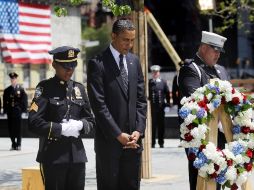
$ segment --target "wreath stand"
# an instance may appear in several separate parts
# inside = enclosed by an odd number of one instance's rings
[[[231,130],[233,123],[232,125],[232,121],[230,117],[224,110],[224,105],[220,105],[212,114],[213,116],[213,120],[212,118],[208,125],[210,129],[208,134],[206,138],[207,141],[215,144],[216,147],[217,145],[218,129],[217,125],[218,126],[219,121],[221,121],[226,139],[228,143],[233,141],[233,135]],[[213,179],[209,180],[207,180],[202,177],[198,175],[197,182],[196,190],[216,190],[216,183]],[[242,185],[241,189],[244,190],[252,190],[250,181],[249,179]]]

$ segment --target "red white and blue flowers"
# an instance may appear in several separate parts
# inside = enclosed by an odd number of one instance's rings
[[[181,145],[186,148],[189,148],[189,159],[194,161],[193,164],[199,171],[199,175],[208,179],[213,179],[218,183],[222,184],[224,187],[228,187],[232,190],[236,190],[246,181],[252,170],[254,158],[254,126],[252,113],[253,113],[252,105],[248,99],[247,96],[237,90],[227,81],[222,81],[217,79],[204,86],[199,88],[188,98],[184,97],[181,101],[182,106],[179,112],[179,116],[185,121],[180,125],[181,139],[182,137]],[[232,132],[234,141],[227,144],[225,149],[221,150],[212,143],[205,140],[206,136],[210,129],[207,124],[212,118],[212,112],[221,105],[224,105],[225,112],[231,116],[233,125]]]

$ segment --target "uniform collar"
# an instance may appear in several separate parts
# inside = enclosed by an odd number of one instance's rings
[[[63,85],[67,85],[68,82],[66,81],[61,80],[60,78],[55,75],[53,79],[55,80],[57,84]]]

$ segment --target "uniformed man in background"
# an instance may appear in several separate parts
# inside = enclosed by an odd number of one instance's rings
[[[10,72],[9,75],[11,81],[11,85],[7,87],[4,91],[3,96],[3,114],[7,114],[8,126],[9,133],[12,144],[10,150],[21,150],[21,143],[22,133],[21,122],[22,118],[21,117],[23,112],[27,112],[27,95],[23,87],[19,84],[17,84],[17,80],[18,74],[14,72]]]
[[[77,65],[77,56],[80,51],[79,49],[67,46],[62,46],[48,52],[53,55],[53,62],[52,64],[56,72],[54,77],[40,82],[36,88],[34,97],[29,112],[29,129],[39,136],[39,150],[37,156],[37,161],[40,163],[42,175],[45,187],[45,190],[83,190],[85,185],[85,163],[87,162],[87,158],[80,134],[84,133],[88,134],[94,126],[95,122],[91,110],[87,95],[85,91],[85,87],[80,83],[71,80],[74,70]]]
[[[152,119],[152,148],[154,148],[156,143],[156,132],[158,132],[158,141],[160,148],[164,148],[164,130],[165,132],[164,121],[165,115],[164,111],[165,107],[170,105],[170,94],[168,86],[166,81],[160,78],[160,66],[158,65],[152,65],[150,69],[152,72],[152,79],[149,80],[149,98],[151,107]]]

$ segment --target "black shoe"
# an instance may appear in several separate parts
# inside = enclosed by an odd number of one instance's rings
[[[16,150],[19,151],[21,151],[21,146],[17,146]]]
[[[164,145],[160,145],[160,148],[164,148]]]

